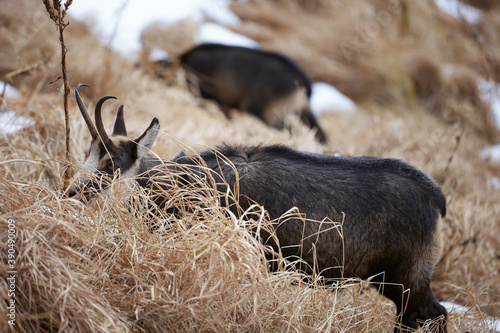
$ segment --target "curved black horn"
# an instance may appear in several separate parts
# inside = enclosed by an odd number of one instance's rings
[[[101,109],[102,105],[106,100],[111,99],[116,99],[116,97],[112,96],[103,96],[97,103],[95,109],[95,120],[97,131],[101,139],[104,144],[108,144],[109,138],[104,128],[104,127],[101,115]]]
[[[93,140],[94,139],[97,138],[98,134],[97,130],[95,126],[92,121],[90,116],[82,101],[80,94],[80,89],[82,86],[89,87],[89,86],[83,83],[79,83],[81,84],[78,84],[75,90],[75,95],[78,106],[83,117],[87,125]]]

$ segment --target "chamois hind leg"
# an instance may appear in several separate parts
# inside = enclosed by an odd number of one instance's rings
[[[310,128],[316,130],[316,139],[321,143],[325,143],[328,141],[324,132],[317,122],[317,121],[309,107],[307,107],[302,110],[300,114],[300,118],[302,122]]]

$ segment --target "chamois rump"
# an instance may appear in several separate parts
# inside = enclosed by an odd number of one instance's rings
[[[253,114],[272,127],[283,129],[285,125],[285,119],[288,114],[297,114],[303,123],[316,131],[316,139],[322,143],[326,142],[326,136],[316,120],[310,109],[309,101],[311,94],[311,82],[309,78],[296,62],[281,54],[248,48],[207,43],[196,46],[179,56],[180,61],[187,74],[188,82],[197,88],[203,98],[216,100],[227,117],[231,108],[235,108]]]
[[[307,273],[313,273],[311,267],[328,281],[346,277],[370,278],[373,283],[380,283],[378,291],[396,304],[398,317],[394,332],[407,332],[427,320],[434,319],[439,321],[435,331],[446,332],[447,311],[435,298],[430,288],[432,273],[442,253],[441,222],[446,213],[446,200],[438,185],[423,172],[399,160],[370,157],[335,157],[304,152],[280,145],[248,147],[242,146],[226,146],[204,151],[194,156],[179,155],[171,161],[165,161],[150,153],[159,129],[159,121],[155,118],[141,136],[134,140],[127,138],[122,105],[118,110],[112,134],[106,134],[101,117],[102,103],[111,96],[102,97],[95,107],[95,127],[80,98],[81,83],[75,90],[77,102],[93,139],[84,167],[97,173],[94,179],[87,181],[78,190],[87,200],[110,185],[110,178],[127,177],[149,192],[159,209],[173,209],[165,204],[175,184],[194,187],[200,176],[214,180],[218,193],[237,193],[235,202],[229,202],[230,209],[238,204],[244,211],[254,202],[264,207],[273,223],[275,237],[279,242],[279,247],[266,231],[262,231],[260,238],[285,258],[301,258],[310,266],[303,269]],[[280,220],[281,215],[296,206],[302,215]],[[342,238],[338,229],[326,222],[315,221],[342,221]],[[221,204],[225,205],[227,201],[220,199]]]

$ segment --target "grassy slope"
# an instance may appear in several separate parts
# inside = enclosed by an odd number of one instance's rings
[[[439,299],[456,302],[471,308],[467,315],[451,313],[450,331],[487,331],[482,317],[495,314],[500,305],[499,192],[492,187],[491,178],[500,175],[500,165],[481,160],[478,151],[498,137],[473,85],[478,76],[499,78],[499,61],[494,59],[500,46],[498,8],[486,15],[484,24],[473,28],[437,11],[430,1],[412,2],[391,12],[391,20],[363,46],[346,57],[339,45],[353,42],[362,28],[389,5],[383,1],[314,1],[280,2],[256,1],[234,3],[234,10],[246,23],[237,29],[259,41],[263,48],[281,51],[297,59],[314,79],[333,83],[361,105],[355,114],[325,114],[320,120],[332,143],[324,148],[313,141],[313,134],[297,124],[291,134],[268,128],[250,116],[236,114],[232,121],[225,120],[210,103],[201,103],[180,87],[167,87],[100,45],[82,24],[72,21],[67,30],[69,74],[72,86],[84,81],[93,87],[82,90],[88,105],[104,94],[116,95],[124,106],[131,135],[139,135],[156,115],[163,127],[154,150],[165,158],[173,157],[184,144],[199,149],[224,142],[252,144],[282,142],[301,149],[323,153],[340,152],[346,155],[370,155],[401,158],[419,167],[439,181],[448,199],[448,214],[445,220],[445,254],[436,271],[433,287]],[[15,218],[18,228],[18,325],[27,332],[51,328],[78,331],[225,331],[266,332],[281,331],[320,332],[330,327],[336,331],[389,331],[394,308],[372,290],[347,282],[334,292],[303,286],[295,273],[268,274],[260,258],[262,249],[246,229],[254,223],[266,223],[257,218],[228,219],[221,208],[209,198],[201,198],[209,208],[193,219],[188,213],[162,234],[149,234],[140,215],[135,216],[115,198],[109,196],[90,208],[58,196],[62,163],[55,157],[64,155],[62,99],[56,91],[61,82],[49,83],[58,77],[58,44],[56,32],[39,2],[0,0],[1,28],[0,75],[46,59],[37,69],[13,81],[26,99],[5,101],[8,107],[35,118],[37,125],[0,141],[2,160],[0,167],[0,255],[5,263],[7,219]],[[74,159],[81,162],[88,139],[88,133],[73,101],[71,106]],[[111,125],[117,104],[109,103],[104,116]],[[452,63],[456,69],[451,77],[439,71],[443,63]],[[478,32],[486,38],[482,44],[473,39]],[[1,284],[2,297],[6,297],[6,285]]]

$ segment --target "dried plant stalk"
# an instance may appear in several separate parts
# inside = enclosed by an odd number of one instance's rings
[[[61,47],[61,65],[64,88],[64,109],[65,119],[66,141],[66,165],[64,169],[64,190],[66,195],[69,190],[70,181],[72,176],[70,158],[70,127],[69,122],[68,99],[70,92],[67,80],[66,61],[66,55],[67,49],[65,45],[63,32],[70,23],[64,21],[67,10],[73,1],[71,0],[67,0],[64,5],[64,9],[61,8],[61,4],[59,0],[53,0],[51,5],[49,0],[43,0],[46,10],[51,18],[55,23],[59,31],[59,39]]]

